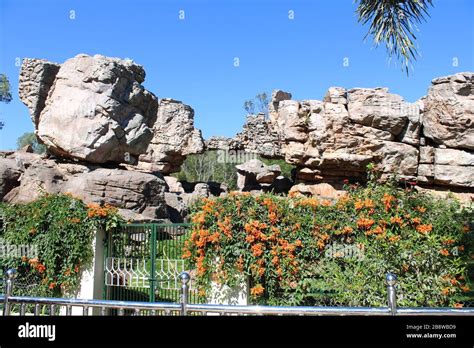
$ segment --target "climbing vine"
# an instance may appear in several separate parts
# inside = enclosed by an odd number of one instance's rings
[[[59,296],[75,292],[78,288],[80,280],[81,270],[87,268],[93,258],[92,241],[95,230],[99,228],[109,230],[117,226],[121,221],[116,208],[106,205],[91,204],[87,205],[79,199],[70,194],[59,194],[55,195],[45,194],[36,201],[26,204],[0,204],[0,215],[3,223],[0,230],[1,246],[4,252],[0,254],[0,265],[4,272],[7,268],[16,268],[18,272],[17,286],[15,290],[16,295]]]
[[[454,199],[441,200],[417,192],[409,187],[405,189],[390,184],[384,185],[370,183],[367,187],[346,184],[347,194],[333,202],[304,197],[284,197],[267,194],[256,196],[246,193],[237,193],[214,199],[203,199],[194,207],[192,233],[185,246],[183,256],[193,263],[202,296],[209,296],[212,282],[234,286],[242,281],[242,275],[250,279],[249,296],[254,303],[283,305],[325,305],[386,306],[386,289],[384,280],[387,271],[398,275],[399,306],[462,306],[461,299],[474,301],[472,286],[469,282],[469,267],[474,257],[470,222],[473,217],[472,208],[463,207]]]

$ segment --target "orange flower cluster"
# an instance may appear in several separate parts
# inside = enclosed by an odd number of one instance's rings
[[[391,209],[392,205],[392,203],[396,201],[396,198],[393,196],[387,193],[384,193],[384,195],[382,199],[382,201],[384,205],[386,211],[388,211]]]
[[[264,291],[264,287],[260,284],[257,284],[257,285],[251,288],[251,295],[255,297],[259,297],[259,296],[263,295]]]
[[[69,222],[74,223],[76,224],[81,222],[82,221],[78,218],[71,218],[70,217]]]
[[[417,206],[415,209],[419,212],[422,213],[426,212],[426,208],[421,206]]]
[[[32,259],[31,258],[28,262],[30,265],[32,267],[38,271],[40,273],[44,273],[46,269],[46,267],[36,258]]]
[[[89,218],[99,217],[101,218],[106,217],[113,212],[116,211],[116,208],[108,204],[105,204],[102,208],[99,204],[93,203],[87,205],[88,211],[87,213]]]
[[[381,238],[383,238],[386,234],[385,228],[380,226],[376,226],[376,227],[366,232],[365,235],[369,236],[372,235],[376,235],[376,237]]]
[[[428,225],[421,224],[416,227],[416,230],[422,234],[426,234],[432,231],[432,225],[430,224],[426,224]]]
[[[445,256],[449,256],[450,254],[448,250],[446,249],[442,249],[438,252],[442,255]]]
[[[295,207],[301,206],[306,207],[310,207],[314,209],[318,206],[319,206],[319,201],[315,198],[303,198],[296,200],[294,204]]]
[[[227,238],[231,238],[232,236],[232,231],[231,218],[227,216],[226,215],[223,222],[219,221],[218,220],[217,225],[218,227],[221,231]]]
[[[445,240],[441,243],[444,245],[450,245],[454,243],[456,241],[452,239],[448,239],[446,240]]]
[[[262,243],[258,243],[251,246],[251,249],[253,256],[258,257],[262,255],[264,251],[264,245]]]
[[[401,236],[397,235],[398,236],[393,236],[389,237],[389,241],[393,243],[399,241],[401,238]]]
[[[373,200],[369,199],[362,200],[358,199],[354,204],[354,206],[356,210],[360,210],[365,208],[372,209],[375,207]]]
[[[317,248],[321,250],[325,248],[327,242],[330,238],[330,237],[327,233],[320,235],[318,240],[317,243]]]
[[[401,228],[403,225],[403,219],[401,217],[397,216],[393,217],[390,218],[390,223],[393,224],[398,224]]]
[[[192,216],[191,221],[194,223],[199,224],[201,225],[205,223],[205,218],[206,214],[203,212],[199,212],[197,213],[196,213]]]
[[[368,230],[373,226],[375,222],[373,219],[367,218],[361,218],[356,222],[358,227],[358,228]]]

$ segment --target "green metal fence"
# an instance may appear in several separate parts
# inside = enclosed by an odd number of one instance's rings
[[[127,224],[108,234],[106,242],[104,299],[116,300],[162,302],[179,302],[181,283],[178,275],[184,271],[191,271],[188,262],[181,257],[184,243],[190,232],[190,224],[162,224],[151,223],[147,224]],[[190,303],[198,303],[197,292],[191,284]]]

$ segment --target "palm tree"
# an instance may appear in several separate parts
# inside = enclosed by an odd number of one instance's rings
[[[417,29],[416,24],[420,23],[425,19],[425,15],[429,17],[428,7],[433,5],[431,0],[357,0],[358,6],[356,11],[359,18],[359,22],[366,24],[370,22],[370,27],[366,37],[369,35],[373,36],[376,47],[383,42],[385,44],[389,57],[394,56],[402,62],[402,66],[408,75],[408,68],[411,62],[416,60],[417,56],[417,49],[415,46],[416,37],[414,33]]]

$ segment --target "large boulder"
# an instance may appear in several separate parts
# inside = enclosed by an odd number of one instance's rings
[[[138,168],[151,171],[166,174],[179,171],[181,166],[187,155],[202,153],[205,146],[200,130],[194,128],[194,110],[188,105],[176,100],[166,98],[160,100],[157,119],[153,128],[153,136],[145,154],[140,156],[139,161]]]
[[[433,141],[437,144],[455,148],[474,150],[474,73],[470,72],[462,72],[454,75],[433,79],[432,84],[424,101],[425,109],[423,116],[423,131],[425,136]]]
[[[61,192],[63,186],[67,179],[67,175],[59,169],[54,161],[48,160],[44,160],[40,161],[31,162],[23,172],[20,179],[20,185],[14,188],[3,197],[3,200],[9,203],[28,203],[37,199],[45,193],[56,194]]]
[[[141,85],[145,77],[145,73],[142,67],[129,60],[123,60],[96,55],[92,56],[81,54],[61,64],[42,108],[44,97],[27,92],[21,94],[22,99],[29,108],[37,126],[37,135],[46,146],[49,152],[64,158],[72,158],[94,163],[119,162],[134,162],[137,156],[145,152],[153,134],[151,128],[155,122],[158,104],[156,97]],[[49,66],[51,71],[53,66],[33,60],[26,60],[22,67],[21,73],[24,77],[20,82],[20,90],[28,91],[27,85],[35,75],[31,76],[29,72],[34,65],[41,67]],[[40,100],[34,104],[29,100]],[[40,83],[48,85],[49,80]],[[53,74],[45,75],[49,78]],[[36,87],[33,92],[41,88]]]
[[[88,172],[79,174],[69,179],[66,184],[62,187],[62,192],[70,192],[81,198],[85,203],[109,204],[116,207],[130,210],[152,219],[159,219],[167,216],[164,194],[166,187],[166,183],[161,176],[133,171],[118,169],[99,168]]]
[[[18,168],[15,160],[8,158],[0,158],[0,200],[2,200],[6,194],[16,187],[20,184],[19,180],[21,173],[20,169]]]
[[[261,161],[257,159],[253,159],[242,164],[236,166],[237,172],[237,185],[240,191],[248,191],[258,189],[263,185],[270,186],[274,181],[280,174],[281,170],[279,165],[266,165]]]

